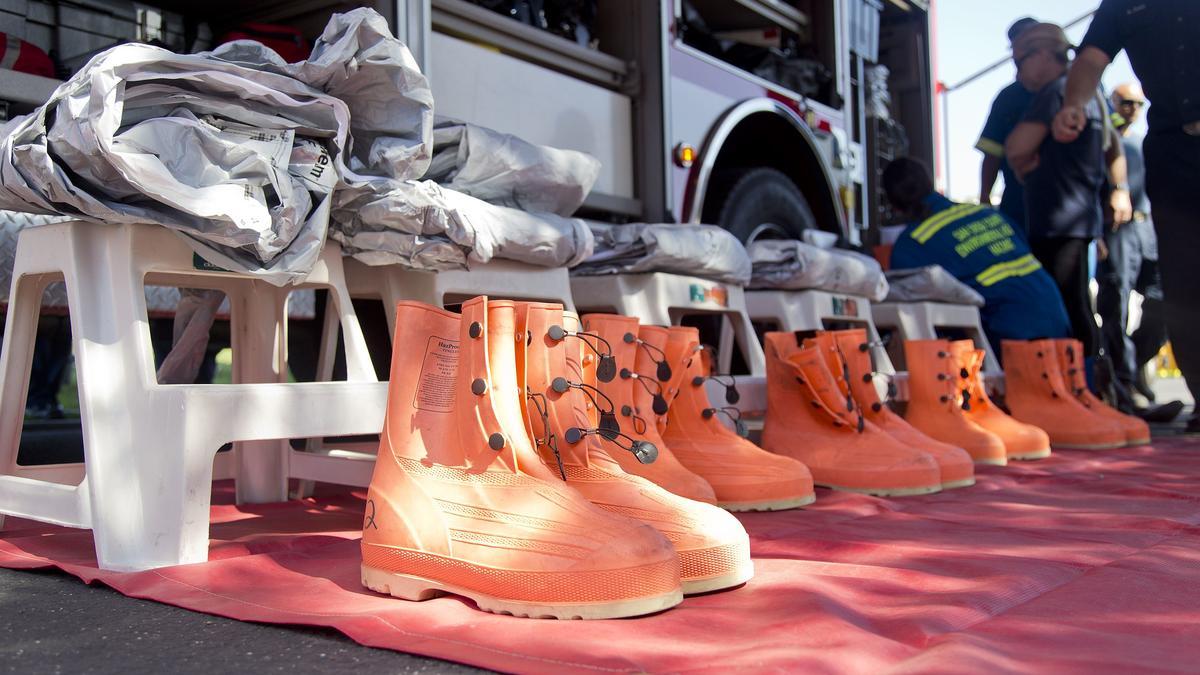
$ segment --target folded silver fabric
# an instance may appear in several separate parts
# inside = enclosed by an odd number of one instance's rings
[[[415,269],[432,270],[466,268],[472,262],[484,262],[497,257],[548,267],[573,266],[591,254],[593,242],[591,232],[582,220],[547,213],[535,214],[488,203],[456,191],[446,189],[431,181],[395,181],[388,191],[359,193],[333,213],[334,224],[329,235],[342,244],[344,253],[371,265],[402,264]],[[456,242],[470,242],[469,248]]]
[[[446,118],[438,118],[433,131],[433,159],[424,177],[446,187],[490,203],[528,211],[570,216],[579,208],[595,183],[600,171],[600,161],[586,153],[533,144],[515,136],[480,126]]]
[[[726,230],[710,225],[668,224],[644,224],[640,223],[616,225],[586,221],[596,240],[595,253],[571,271],[574,275],[595,275],[625,273],[664,272],[695,276],[744,286],[750,278],[751,262],[742,243]]]
[[[888,283],[878,262],[872,258],[855,252],[838,249],[825,249],[797,240],[760,240],[752,243],[748,249],[753,266],[753,274],[749,287],[756,289],[800,290],[811,289],[862,296],[872,301],[881,301],[888,293]]]
[[[906,302],[929,301],[971,305],[982,307],[985,303],[984,298],[977,291],[960,281],[939,265],[931,265],[925,267],[889,270],[885,273],[889,284],[889,291],[886,298],[886,302]]]
[[[311,270],[324,239],[332,191],[350,123],[346,104],[287,75],[256,70],[207,55],[178,55],[152,46],[131,44],[104,51],[55,91],[46,105],[10,126],[0,145],[0,208],[37,213],[65,215],[102,223],[157,223],[178,231],[198,253],[217,266],[253,273],[281,285]]]
[[[430,88],[405,45],[391,35],[385,20],[373,10],[362,8],[332,17],[308,60],[291,65],[260,43],[239,40],[204,54],[180,55],[146,45],[122,45],[103,52],[56,90],[51,99],[34,113],[5,127],[0,144],[0,209],[69,216],[100,223],[153,223],[174,229],[209,263],[283,284],[302,279],[312,267],[329,232],[358,256],[433,270],[461,266],[497,255],[540,265],[566,265],[590,254],[590,236],[582,223],[561,218],[499,212],[495,206],[448,191],[433,192],[415,181],[427,172],[433,148],[433,100]],[[567,208],[562,194],[556,205]]]

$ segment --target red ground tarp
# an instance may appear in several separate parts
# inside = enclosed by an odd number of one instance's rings
[[[355,494],[333,494],[302,502],[235,507],[227,484],[216,489],[210,562],[137,573],[113,573],[96,570],[90,534],[10,519],[0,536],[0,566],[15,568],[57,567],[90,582],[98,580],[125,594],[244,620],[334,627],[361,643],[503,670],[540,672],[583,671],[727,672],[746,671],[899,672],[1025,671],[1062,672],[1197,671],[1200,657],[1200,441],[1170,441],[1147,447],[1100,453],[1062,452],[1046,461],[982,470],[978,486],[925,497],[888,500],[819,491],[818,504],[806,510],[741,517],[752,537],[757,576],[744,588],[692,598],[663,614],[631,620],[584,622],[526,620],[480,612],[468,602],[450,596],[416,604],[375,594],[359,587],[357,538],[363,502]]]

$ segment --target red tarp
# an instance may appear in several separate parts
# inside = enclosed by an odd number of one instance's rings
[[[137,573],[115,573],[96,570],[90,533],[11,520],[0,535],[0,566],[15,568],[57,567],[88,581],[98,580],[125,594],[243,620],[335,627],[359,643],[512,671],[752,671],[949,672],[1005,670],[1061,672],[1197,671],[1200,653],[1200,442],[1170,441],[1148,447],[1098,453],[1062,452],[1049,460],[982,470],[978,486],[925,497],[886,500],[820,491],[816,506],[797,511],[742,516],[753,542],[756,576],[745,588],[693,598],[660,615],[630,620],[582,622],[519,619],[479,612],[469,602],[449,596],[417,604],[374,594],[359,587],[357,538],[363,504],[357,495],[339,494],[283,504],[234,507],[228,484],[215,490],[210,562]]]

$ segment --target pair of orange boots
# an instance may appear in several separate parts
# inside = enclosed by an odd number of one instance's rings
[[[607,314],[593,314],[582,317],[585,327],[611,347],[619,376],[598,384],[600,392],[612,400],[622,430],[635,438],[654,444],[658,451],[657,461],[643,465],[626,453],[615,456],[626,472],[642,476],[677,495],[714,504],[731,511],[764,511],[788,509],[806,505],[815,501],[811,472],[799,462],[764,451],[728,428],[722,418],[741,418],[733,406],[712,406],[704,387],[711,374],[707,351],[701,347],[697,328],[642,326],[636,318]],[[736,391],[731,382],[727,391]]]
[[[970,456],[960,448],[930,438],[904,422],[878,398],[866,332],[859,330],[790,333],[776,332],[766,334],[768,408],[762,439],[764,449],[803,461],[812,472],[816,484],[835,489],[885,496],[929,494],[943,489],[973,485],[975,472]]]
[[[1040,427],[1018,421],[1001,410],[987,395],[981,376],[985,355],[971,340],[950,341],[941,339],[905,341],[904,346],[908,370],[909,397],[905,418],[913,426],[931,437],[964,448],[977,463],[1004,466],[1010,460],[1032,460],[1048,457],[1051,452],[1050,439]]]
[[[1006,403],[1015,418],[1042,427],[1049,435],[1051,444],[1058,448],[1091,449],[1107,449],[1133,445],[1142,445],[1150,442],[1150,428],[1144,421],[1111,408],[1089,390],[1086,381],[1082,343],[1073,339],[1046,339],[1030,341],[1002,341],[1006,380]]]
[[[710,504],[686,499],[626,471],[610,452],[631,466],[651,466],[664,452],[628,433],[631,424],[616,425],[617,401],[599,391],[597,383],[620,377],[603,337],[578,331],[578,320],[559,305],[494,301],[481,297],[463,303],[461,315],[418,303],[398,304],[386,417],[364,517],[362,548],[362,583],[373,590],[416,601],[451,593],[473,599],[480,609],[523,616],[557,618],[613,618],[658,612],[680,602],[684,594],[718,590],[742,584],[753,575],[747,533],[732,515]],[[613,347],[630,343],[608,340]]]

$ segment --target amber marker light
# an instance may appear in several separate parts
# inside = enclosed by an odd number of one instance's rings
[[[681,168],[690,168],[696,157],[696,150],[692,145],[681,142],[674,147],[674,161],[677,166]]]

